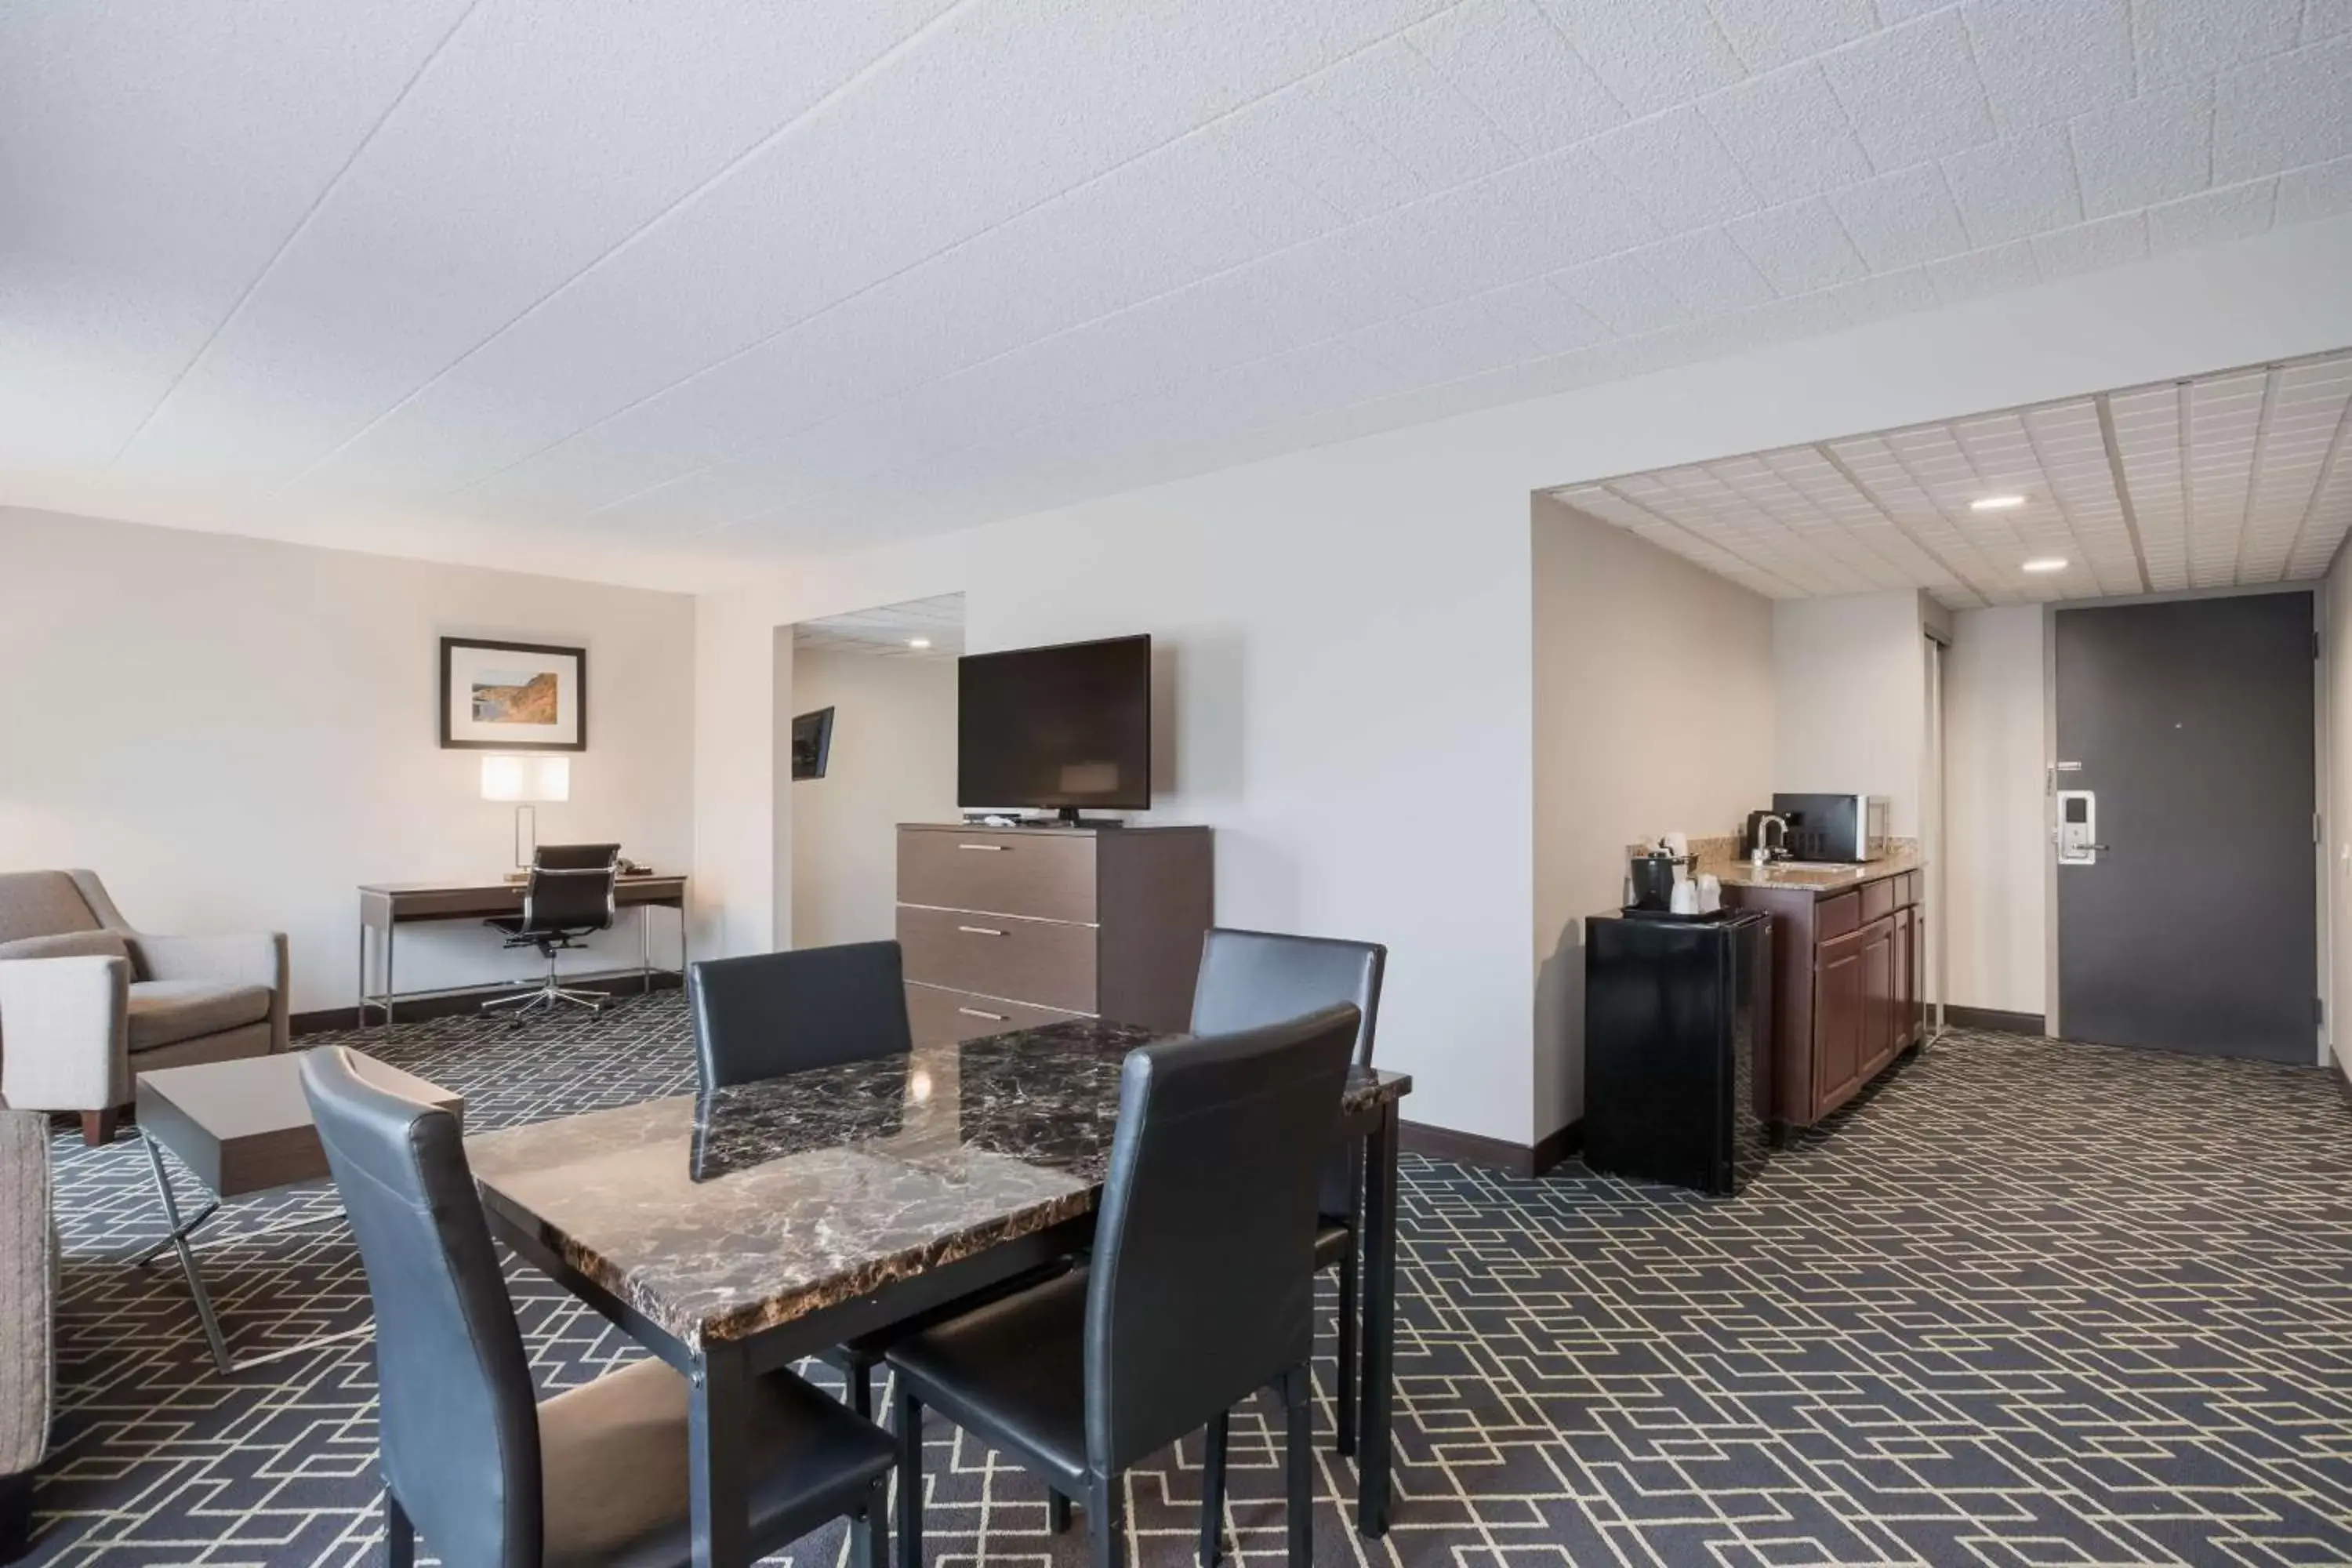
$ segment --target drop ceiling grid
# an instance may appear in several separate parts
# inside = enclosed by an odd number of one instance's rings
[[[1620,494],[1641,501],[1636,531],[1695,560],[1712,548],[1734,551],[1749,565],[1780,578],[1775,596],[1859,591],[1849,584],[1925,587],[1951,607],[2140,593],[2142,560],[2153,591],[2305,580],[2323,574],[2352,525],[2352,350],[2272,366],[2226,372],[1571,486],[1552,493],[1609,521],[1628,524]],[[2022,509],[1974,511],[1970,500],[2004,492],[2026,496]],[[2023,561],[2054,555],[2071,563],[2059,574],[2024,574]],[[2116,430],[2113,463],[2099,423],[2103,396]],[[2140,544],[2114,478],[2121,467]]]
[[[2131,219],[2130,235],[2224,238],[2334,211],[2352,140],[2330,105],[2352,79],[2352,37],[2329,5],[2282,29],[2246,30],[2238,0],[2163,0],[2162,71],[2140,68],[2126,5],[1613,5],[1601,0],[1402,0],[1276,7],[1223,0],[1128,22],[995,0],[714,5],[688,19],[595,5],[562,29],[529,28],[503,8],[383,7],[283,37],[225,0],[174,6],[169,49],[113,45],[39,6],[0,16],[0,57],[81,65],[9,79],[11,163],[80,193],[41,233],[47,262],[26,301],[37,323],[122,322],[102,373],[35,353],[0,369],[0,422],[33,437],[27,465],[72,471],[129,440],[125,471],[203,484],[212,523],[449,513],[483,527],[581,523],[662,544],[733,522],[729,552],[931,509],[945,527],[987,495],[1097,488],[1305,421],[1372,429],[1420,397],[1471,407],[2039,279],[2049,267],[2119,258],[2083,225]],[[183,255],[170,310],[127,312],[105,291],[155,254]],[[2071,138],[2065,199],[2040,201],[2033,149]],[[165,112],[152,73],[180,56],[207,63]],[[31,334],[88,362],[86,331]],[[381,71],[320,68],[375,51]],[[0,205],[39,195],[0,181]]]
[[[795,647],[897,658],[941,659],[957,657],[963,649],[965,601],[961,593],[901,603],[797,623],[793,629]],[[929,644],[920,649],[910,645],[917,638]]]

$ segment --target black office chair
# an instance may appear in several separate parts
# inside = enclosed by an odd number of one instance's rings
[[[619,845],[541,845],[536,851],[526,882],[522,915],[489,918],[485,924],[505,934],[505,948],[536,947],[547,963],[543,982],[533,988],[487,1000],[480,1005],[483,1012],[512,1007],[514,1017],[562,1002],[599,1011],[608,998],[601,994],[562,986],[557,974],[557,953],[583,945],[577,939],[610,929],[614,921]]]
[[[1357,1066],[1370,1067],[1387,949],[1373,943],[1220,928],[1205,933],[1191,1024],[1195,1034],[1221,1033],[1268,1024],[1340,1001],[1354,1004],[1361,1018],[1352,1057]],[[1354,1140],[1326,1160],[1321,1183],[1317,1251],[1318,1269],[1339,1265],[1336,1448],[1344,1457],[1355,1452],[1359,1329],[1359,1237],[1363,1194],[1362,1147]]]
[[[696,962],[689,968],[690,1009],[700,1086],[703,1091],[817,1068],[908,1053],[911,1042],[899,945],[894,941],[880,941]]]
[[[520,1332],[465,1157],[456,1117],[363,1081],[342,1047],[304,1052],[299,1075],[366,1272],[374,1314],[387,1554],[393,1568],[409,1568],[418,1529],[442,1561],[454,1563],[617,1563],[635,1568],[691,1562],[688,1383],[660,1361],[641,1361],[540,1402],[535,1394]],[[753,1549],[763,1556],[838,1516],[865,1523],[864,1551],[879,1568],[887,1544],[887,1485],[895,1453],[888,1436],[785,1371],[753,1384],[745,1438]]]
[[[1215,1556],[1223,1507],[1222,1442],[1230,1409],[1264,1386],[1279,1390],[1286,1411],[1289,1568],[1311,1564],[1310,1383],[1317,1182],[1334,1132],[1360,1015],[1346,1004],[1265,1028],[1141,1046],[1123,1064],[1119,1115],[1089,1267],[909,1335],[890,1350],[900,1462],[898,1568],[922,1568],[922,1410],[930,1406],[1043,1476],[1055,1497],[1082,1497],[1087,1511],[1093,1568],[1121,1568],[1123,1471],[1185,1434],[1208,1426],[1213,1437],[1202,1515],[1202,1557]]]

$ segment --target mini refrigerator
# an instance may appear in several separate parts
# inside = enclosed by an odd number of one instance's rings
[[[1680,1185],[1724,1196],[1738,1193],[1767,1158],[1769,1107],[1759,1103],[1769,1090],[1771,1026],[1771,917],[1761,910],[1729,910],[1696,916],[1626,910],[1587,921],[1582,1158],[1594,1171]]]

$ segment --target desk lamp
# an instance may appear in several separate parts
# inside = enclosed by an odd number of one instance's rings
[[[516,804],[514,851],[517,868],[527,869],[536,853],[535,804],[568,802],[570,783],[570,758],[565,755],[520,755],[493,753],[482,757],[481,796],[486,801]]]

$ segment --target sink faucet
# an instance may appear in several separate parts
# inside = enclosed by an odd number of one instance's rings
[[[1788,826],[1785,818],[1776,814],[1764,814],[1756,820],[1754,836],[1750,847],[1751,867],[1760,869],[1773,859],[1785,858]]]

